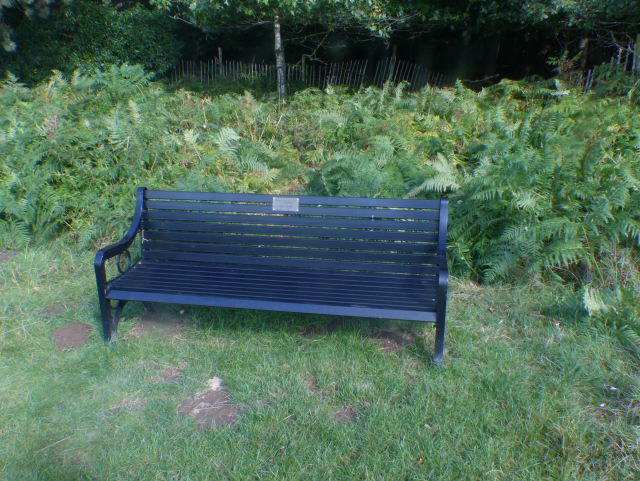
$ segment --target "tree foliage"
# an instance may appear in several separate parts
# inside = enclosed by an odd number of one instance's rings
[[[155,0],[155,4],[164,9],[173,9],[174,14],[183,16],[193,23],[206,29],[246,26],[272,21],[276,15],[283,19],[290,28],[295,28],[310,24],[318,24],[330,29],[353,27],[365,29],[377,35],[385,35],[397,24],[408,19],[400,2],[390,2],[382,0],[311,0],[302,2],[297,0],[240,0],[231,2],[224,0],[181,0],[174,2],[167,0]],[[183,8],[175,8],[176,4]]]
[[[0,61],[4,70],[9,70],[23,81],[30,83],[40,82],[49,77],[53,68],[69,75],[80,66],[87,69],[104,68],[118,62],[127,62],[131,64],[142,64],[147,71],[163,73],[178,60],[181,49],[181,43],[174,33],[176,23],[159,13],[150,11],[138,5],[125,9],[118,9],[85,0],[79,0],[69,5],[63,5],[45,18],[37,16],[24,20],[13,34],[11,41],[18,45],[12,52],[0,51]]]

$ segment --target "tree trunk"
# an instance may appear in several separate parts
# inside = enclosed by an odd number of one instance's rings
[[[460,52],[456,72],[456,76],[460,79],[466,79],[469,74],[472,70],[469,65],[469,49],[471,37],[470,32],[466,30],[462,32],[461,45],[459,51]]]
[[[274,20],[275,40],[276,70],[277,68],[277,91],[280,96],[286,96],[286,87],[285,64],[284,52],[281,39],[279,15],[276,15]]]
[[[436,35],[433,31],[419,37],[417,64],[428,71],[432,70],[434,65],[437,43],[438,40]]]
[[[636,38],[636,42],[634,46],[634,54],[635,52],[633,65],[634,73],[640,70],[640,34],[638,34]]]
[[[586,71],[588,50],[589,38],[582,38],[579,45],[581,53],[580,64],[580,70],[585,71],[585,69]]]
[[[498,71],[498,67],[500,52],[500,36],[495,35],[485,40],[485,51],[486,53],[484,57],[485,61],[484,76],[487,77],[492,77],[499,73]]]

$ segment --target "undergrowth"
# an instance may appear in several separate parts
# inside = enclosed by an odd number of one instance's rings
[[[100,237],[121,235],[131,217],[135,186],[164,189],[344,196],[437,198],[444,193],[451,198],[449,253],[452,271],[490,282],[522,275],[539,275],[576,286],[574,297],[591,323],[625,333],[630,343],[637,343],[640,324],[633,306],[639,304],[637,269],[618,277],[609,252],[625,252],[631,266],[637,264],[640,235],[640,119],[637,96],[638,83],[626,77],[614,78],[586,95],[559,80],[522,82],[504,81],[478,93],[459,85],[444,89],[426,87],[418,93],[404,93],[405,84],[365,89],[353,94],[334,86],[323,92],[313,88],[297,92],[285,101],[265,94],[259,101],[250,93],[209,96],[182,90],[171,92],[150,80],[140,67],[123,66],[87,76],[78,72],[68,79],[57,73],[47,82],[29,90],[10,75],[0,87],[0,247],[18,249],[64,235],[83,249]]]

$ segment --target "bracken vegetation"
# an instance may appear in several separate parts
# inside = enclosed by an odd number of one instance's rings
[[[451,198],[449,253],[453,270],[489,282],[528,272],[575,285],[574,293],[554,308],[620,335],[625,342],[637,345],[640,335],[637,248],[640,237],[640,119],[637,96],[638,84],[628,77],[616,77],[587,95],[559,81],[506,81],[477,93],[460,86],[444,89],[426,88],[417,93],[404,93],[404,85],[369,88],[353,93],[330,87],[324,92],[310,88],[282,101],[268,95],[258,100],[250,92],[211,97],[182,90],[172,92],[153,82],[140,67],[121,66],[87,76],[79,72],[68,78],[57,72],[50,80],[29,90],[10,75],[0,87],[0,246],[16,249],[66,235],[84,249],[97,239],[122,234],[132,213],[135,186],[184,190],[290,193],[342,196],[435,198],[444,193]]]

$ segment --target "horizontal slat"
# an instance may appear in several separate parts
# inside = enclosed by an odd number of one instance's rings
[[[365,251],[395,252],[416,253],[424,254],[437,252],[437,244],[418,244],[414,243],[353,241],[307,238],[303,238],[276,236],[261,236],[243,235],[167,232],[147,231],[144,236],[145,240],[155,240],[212,243],[243,245],[312,248],[343,249]]]
[[[422,302],[406,299],[393,299],[371,296],[356,296],[352,293],[345,293],[341,295],[337,292],[331,293],[320,291],[298,291],[294,289],[280,289],[276,286],[264,286],[252,284],[241,284],[244,289],[234,285],[199,284],[194,282],[182,282],[173,283],[169,280],[149,279],[139,279],[131,277],[126,277],[113,285],[112,289],[154,292],[185,293],[204,295],[271,300],[302,302],[339,305],[359,305],[368,307],[391,308],[400,308],[410,310],[423,310],[435,308],[435,300],[426,300]]]
[[[177,287],[181,286],[234,287],[251,286],[251,293],[255,289],[276,292],[282,290],[298,292],[313,296],[325,296],[329,294],[333,297],[349,296],[358,298],[396,302],[403,299],[410,303],[418,304],[435,300],[436,289],[412,289],[393,287],[389,287],[385,285],[351,286],[344,283],[336,283],[320,277],[302,282],[296,279],[272,276],[268,278],[243,274],[231,275],[209,274],[190,271],[177,271],[161,273],[153,269],[141,268],[140,267],[126,273],[124,277],[128,282],[155,283]],[[122,281],[119,277],[112,285],[117,285]]]
[[[365,262],[382,263],[437,264],[438,258],[432,255],[421,255],[340,250],[332,250],[297,248],[287,248],[223,244],[213,244],[161,241],[147,241],[143,243],[143,256],[150,251],[172,251],[197,254],[206,253],[235,254],[245,256],[264,256],[278,258],[317,259],[326,259]]]
[[[438,234],[425,233],[378,231],[347,229],[313,228],[297,227],[230,224],[194,222],[160,221],[145,220],[142,224],[143,231],[154,230],[229,233],[290,236],[333,238],[340,239],[357,239],[389,241],[422,242],[427,243],[438,242]]]
[[[282,214],[270,215],[213,214],[193,212],[149,211],[144,211],[142,219],[153,220],[170,220],[248,224],[323,227],[374,229],[438,232],[438,222],[418,221],[387,221],[375,219],[366,220],[335,218],[315,218],[291,216]]]
[[[438,279],[436,275],[417,275],[343,271],[320,269],[288,268],[266,266],[207,264],[203,263],[141,259],[132,268],[136,268],[139,264],[143,269],[152,269],[164,275],[174,275],[178,272],[183,272],[187,271],[209,275],[233,276],[244,275],[265,280],[278,279],[285,277],[299,282],[314,282],[318,279],[337,284],[345,284],[349,286],[359,286],[375,288],[381,284],[389,288],[428,290],[437,288]]]
[[[188,287],[194,285],[198,286],[245,289],[247,285],[252,286],[246,292],[250,297],[253,292],[262,291],[272,292],[283,291],[300,292],[303,297],[325,297],[329,303],[332,298],[339,298],[345,295],[386,303],[403,303],[421,305],[425,303],[435,302],[438,292],[434,289],[425,289],[420,291],[391,288],[356,286],[348,286],[344,284],[338,284],[331,286],[317,282],[298,282],[294,280],[285,281],[272,278],[266,281],[261,278],[256,278],[239,275],[228,277],[223,276],[207,277],[194,273],[168,274],[160,275],[155,271],[147,271],[147,272],[135,273],[128,272],[124,281],[120,278],[111,282],[108,288],[116,288],[123,282],[136,282],[142,284],[156,284],[169,286],[179,291],[181,286]]]
[[[429,210],[382,209],[384,208],[372,209],[341,207],[307,207],[301,206],[297,212],[285,212],[286,215],[301,216],[357,217],[372,219],[400,219],[423,220],[439,220],[439,211]],[[145,208],[149,210],[189,211],[266,214],[282,214],[282,212],[273,210],[272,205],[257,204],[198,202],[154,201],[150,200],[145,203]]]
[[[296,259],[263,257],[249,256],[208,254],[200,254],[196,257],[193,253],[145,251],[143,256],[148,259],[207,262],[216,263],[273,266],[344,270],[345,271],[360,271],[417,274],[437,275],[439,268],[435,266],[392,264],[380,264],[360,262]]]
[[[305,196],[297,196],[293,195],[281,196],[276,197],[298,198],[300,205],[350,206],[357,207],[381,207],[404,208],[435,209],[439,209],[439,201],[407,199],[365,198],[335,197]],[[273,202],[273,195],[257,194],[217,193],[193,192],[163,191],[145,190],[145,199],[153,199],[230,202],[248,202],[269,203]]]
[[[263,310],[272,311],[348,316],[372,318],[406,320],[428,322],[435,322],[435,311],[416,311],[393,309],[381,309],[361,307],[339,306],[302,303],[263,301],[231,298],[162,293],[113,290],[106,296],[110,299],[192,305]]]
[[[200,279],[204,282],[226,283],[245,282],[250,281],[255,283],[269,285],[274,284],[305,288],[312,286],[316,287],[330,285],[332,289],[366,293],[381,290],[381,284],[358,284],[336,281],[328,278],[302,279],[292,276],[285,279],[271,275],[255,275],[246,273],[230,274],[218,273],[212,274],[204,272],[186,271],[179,271],[164,269],[145,269],[142,273],[153,277],[190,280],[195,279]],[[404,296],[408,295],[423,298],[431,298],[437,294],[437,286],[430,286],[420,287],[413,285],[390,284],[384,286],[384,295],[397,296]],[[126,275],[139,275],[130,271]]]

